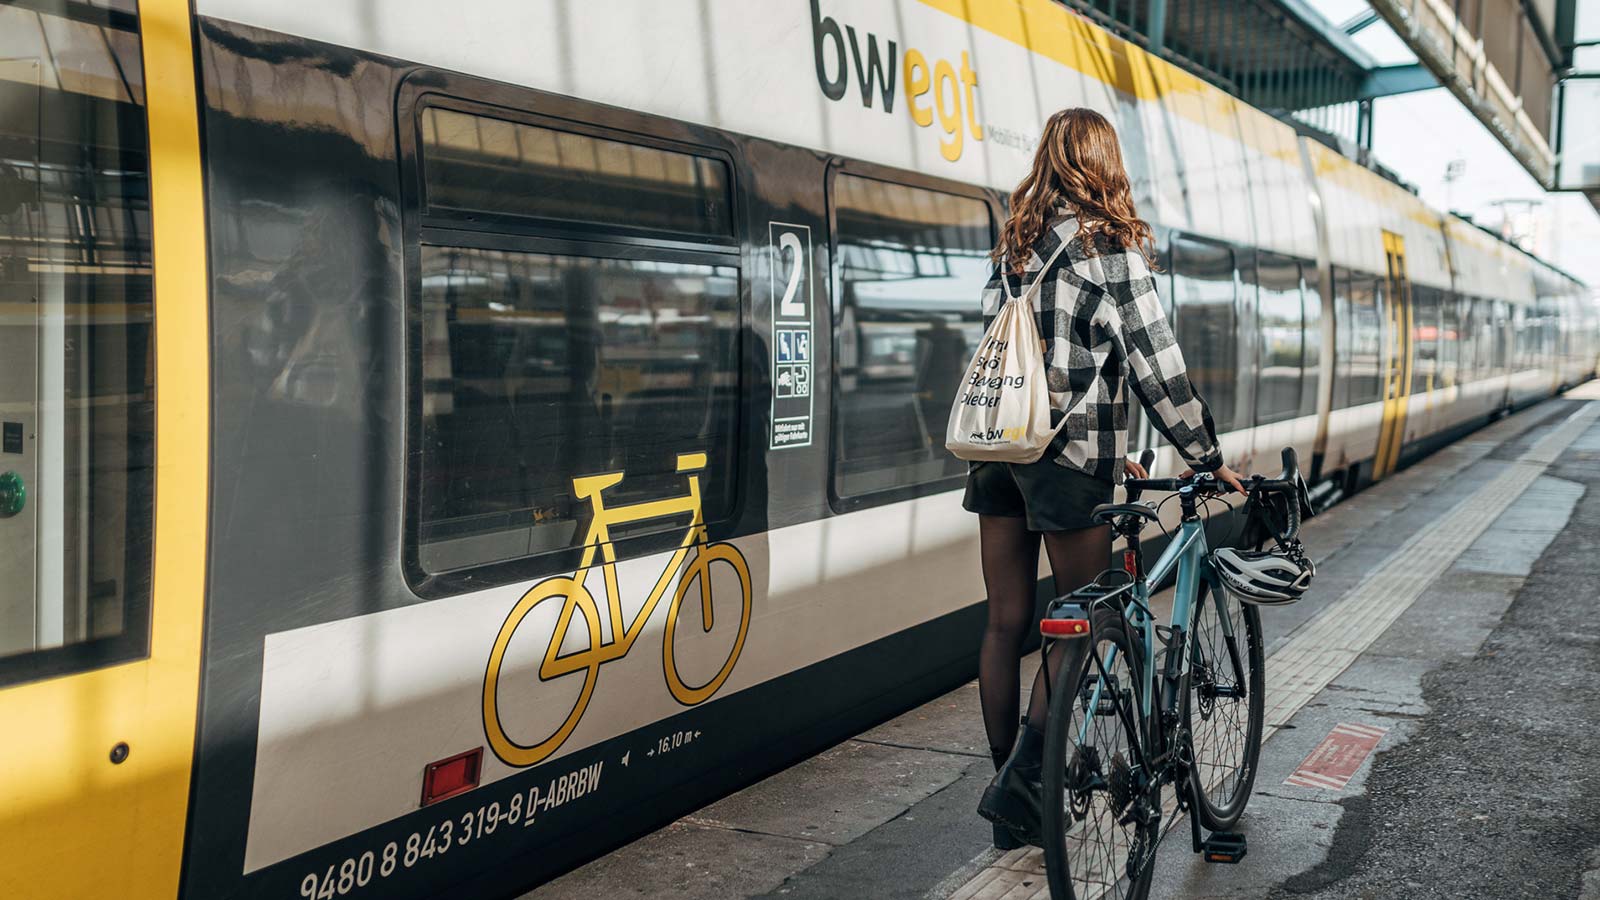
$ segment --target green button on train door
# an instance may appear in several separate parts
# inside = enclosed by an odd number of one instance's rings
[[[208,342],[202,202],[190,16],[187,1],[0,0],[0,898],[173,898],[178,890],[197,705],[206,534]]]

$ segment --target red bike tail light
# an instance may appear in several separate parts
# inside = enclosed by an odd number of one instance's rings
[[[479,747],[429,764],[425,767],[421,805],[424,806],[465,792],[479,785],[483,748]]]
[[[1138,555],[1133,549],[1125,549],[1123,553],[1123,568],[1129,575],[1137,577],[1138,573]]]
[[[1047,618],[1041,620],[1039,627],[1041,634],[1048,637],[1069,637],[1088,634],[1089,630],[1089,622],[1083,619]]]

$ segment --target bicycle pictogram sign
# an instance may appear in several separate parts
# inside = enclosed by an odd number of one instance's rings
[[[735,667],[748,632],[752,607],[752,582],[745,559],[732,544],[708,542],[698,472],[707,466],[706,453],[690,453],[677,456],[676,472],[689,474],[687,495],[607,508],[602,492],[623,482],[625,472],[573,478],[574,496],[590,501],[592,514],[575,574],[548,578],[528,590],[512,609],[496,637],[483,681],[482,707],[484,728],[490,749],[506,764],[519,767],[533,766],[555,753],[572,734],[591,700],[602,665],[628,655],[676,574],[678,582],[668,606],[662,638],[663,675],[673,698],[689,707],[703,702],[717,693]],[[541,684],[581,673],[582,685],[572,709],[552,734],[534,743],[522,743],[508,734],[500,718],[499,693],[506,652],[519,627],[541,603],[560,599],[562,606],[537,674]],[[741,601],[737,635],[728,656],[711,678],[698,686],[688,683],[680,671],[676,641],[682,605],[692,586],[698,584],[702,630],[709,634],[714,628],[712,565],[718,563],[726,564],[740,581]],[[610,527],[686,514],[692,517],[679,547],[672,555],[639,611],[625,624],[616,569],[617,562]],[[599,553],[612,640],[604,641],[598,604],[585,583]],[[589,638],[584,648],[561,654],[576,614],[580,615]]]

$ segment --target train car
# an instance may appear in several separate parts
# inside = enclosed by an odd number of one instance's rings
[[[666,4],[632,0],[436,3],[342,0],[0,0],[0,892],[9,898],[509,897],[973,675],[983,615],[975,523],[958,504],[964,469],[941,444],[960,369],[982,330],[976,300],[1004,207],[1046,115],[1066,105],[1099,108],[1120,127],[1140,208],[1158,227],[1165,301],[1236,468],[1270,467],[1280,446],[1296,446],[1320,483],[1349,491],[1503,412],[1594,376],[1600,349],[1594,305],[1578,282],[1047,0],[975,4],[927,0]]]

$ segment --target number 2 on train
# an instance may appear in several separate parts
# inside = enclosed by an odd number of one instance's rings
[[[555,753],[570,736],[591,700],[601,665],[626,656],[673,580],[678,575],[662,635],[663,673],[672,697],[685,706],[697,705],[713,696],[731,674],[748,633],[752,606],[752,582],[746,562],[735,546],[724,542],[710,543],[704,522],[698,471],[706,467],[706,453],[678,454],[676,471],[688,475],[688,494],[607,508],[602,492],[623,482],[625,472],[573,478],[574,495],[591,503],[592,515],[575,575],[548,578],[527,591],[512,609],[496,637],[485,673],[482,700],[484,730],[491,749],[506,764],[520,768],[537,764]],[[538,671],[540,684],[580,672],[583,682],[573,707],[553,733],[536,743],[522,743],[509,736],[500,718],[499,695],[506,652],[519,627],[541,602],[560,599],[562,606]],[[698,583],[703,632],[710,633],[714,626],[712,568],[717,562],[726,565],[739,580],[741,595],[737,634],[727,657],[709,680],[691,686],[680,673],[675,642],[682,604],[691,586]],[[673,553],[637,614],[625,627],[610,527],[687,514],[692,517],[678,549]],[[599,551],[612,641],[603,640],[599,607],[585,583]],[[561,654],[576,612],[582,616],[588,639],[583,649]]]
[[[778,319],[807,319],[807,311],[798,291],[806,262],[804,248],[798,235],[792,231],[784,231],[779,234],[779,260],[781,264],[792,257],[793,263],[789,273],[785,290],[779,305]]]

